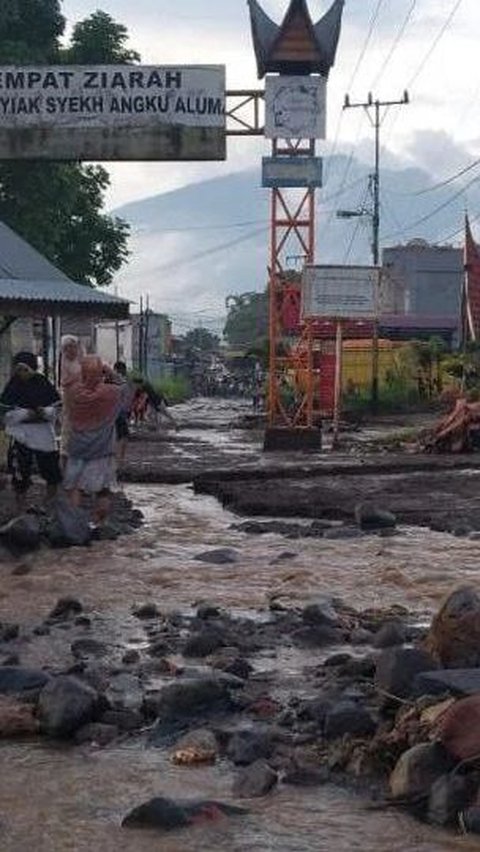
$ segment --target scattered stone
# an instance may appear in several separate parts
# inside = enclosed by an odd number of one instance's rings
[[[312,787],[324,785],[330,780],[330,773],[327,767],[315,768],[307,766],[294,766],[286,771],[283,777],[283,783],[291,786],[304,787]]]
[[[272,560],[270,564],[273,566],[276,565],[281,564],[288,561],[292,561],[298,557],[297,553],[290,551],[284,551]]]
[[[339,540],[353,540],[363,538],[363,531],[355,527],[343,526],[342,527],[326,530],[323,536],[325,540],[330,540],[334,541]]]
[[[396,799],[408,800],[420,797],[428,798],[433,783],[452,768],[452,762],[442,746],[436,743],[423,743],[415,746],[402,754],[395,767],[390,777],[390,788],[392,796]]]
[[[373,642],[373,646],[378,649],[388,648],[401,645],[405,643],[407,639],[407,631],[405,625],[398,621],[391,621],[385,623],[375,635]]]
[[[339,617],[332,604],[331,600],[324,598],[307,605],[302,612],[302,618],[305,624],[312,626],[321,626],[336,627],[339,623]]]
[[[265,760],[259,759],[238,774],[234,781],[233,788],[233,795],[238,798],[259,798],[265,796],[276,786],[278,779],[278,775],[268,764]]]
[[[269,696],[261,696],[247,707],[247,712],[258,719],[263,720],[270,720],[276,717],[281,712],[282,708],[281,704]]]
[[[150,644],[148,648],[148,652],[149,656],[156,658],[162,658],[169,654],[171,650],[171,648],[167,641],[160,639]]]
[[[90,628],[92,624],[92,619],[88,616],[84,615],[80,615],[75,618],[74,622],[75,626]]]
[[[450,595],[434,618],[425,643],[426,650],[445,668],[471,668],[480,666],[480,596],[474,587],[465,586],[456,590]]]
[[[33,569],[33,565],[26,562],[21,562],[15,566],[11,572],[12,576],[25,576],[31,573]]]
[[[355,507],[355,519],[359,527],[365,531],[369,531],[385,529],[395,529],[397,522],[395,515],[387,511],[379,509],[372,504],[366,503],[361,503]]]
[[[180,717],[190,717],[199,714],[206,714],[231,708],[231,690],[243,686],[243,681],[228,675],[219,674],[215,676],[185,679],[168,685],[150,699],[147,703],[147,710],[152,712],[163,721],[173,721]]]
[[[131,811],[123,820],[122,827],[127,828],[143,828],[150,829],[155,828],[166,832],[189,827],[189,826],[216,822],[225,817],[245,815],[246,811],[240,808],[214,801],[186,802],[178,802],[165,798],[157,797]]]
[[[460,814],[460,823],[465,833],[480,835],[480,805],[477,804],[468,808]]]
[[[437,734],[448,753],[459,762],[469,760],[479,756],[480,752],[480,693],[460,700],[447,709],[440,719]]]
[[[330,709],[326,714],[324,734],[327,739],[336,739],[342,737],[347,734],[359,737],[368,737],[373,735],[376,730],[376,724],[368,710],[352,701],[341,701]]]
[[[374,639],[374,634],[370,631],[366,629],[360,627],[353,630],[350,635],[349,640],[352,645],[359,645],[372,644]]]
[[[428,809],[428,820],[431,824],[444,827],[457,825],[459,812],[467,808],[471,802],[476,791],[477,783],[475,778],[453,773],[443,775],[435,781],[431,788]]]
[[[236,765],[243,766],[247,766],[254,763],[257,759],[271,757],[273,750],[273,743],[271,735],[267,732],[260,732],[249,729],[245,730],[236,731],[231,738],[227,748],[227,757]]]
[[[466,696],[480,693],[480,668],[472,669],[454,669],[440,670],[432,672],[425,672],[416,676],[414,683],[414,694],[419,697],[423,695],[443,695],[446,691],[458,696]]]
[[[38,731],[38,723],[34,715],[34,706],[11,697],[0,696],[0,738],[2,739],[22,737],[36,734]]]
[[[26,514],[12,520],[0,528],[0,538],[5,546],[14,554],[27,553],[38,549],[41,543],[42,533],[40,519],[34,515]]]
[[[225,640],[221,633],[215,630],[210,629],[206,629],[198,633],[191,635],[187,641],[183,649],[183,657],[204,658],[214,653],[225,646]]]
[[[72,676],[60,676],[50,681],[40,693],[38,708],[38,716],[43,731],[50,736],[62,738],[71,736],[82,726],[95,720],[99,702],[99,696],[93,688]]]
[[[199,605],[197,609],[197,618],[201,620],[207,620],[219,618],[221,615],[221,609],[217,606],[206,602]]]
[[[147,603],[137,607],[133,609],[133,614],[137,619],[142,620],[151,620],[159,618],[161,614],[157,606],[153,603]]]
[[[218,742],[213,732],[206,728],[201,728],[189,732],[178,740],[175,746],[175,751],[179,751],[187,749],[194,749],[208,753],[212,753],[216,756],[218,753]]]
[[[128,649],[125,653],[122,658],[122,663],[129,666],[137,664],[140,660],[140,654],[137,650],[133,649]]]
[[[120,709],[118,710],[107,710],[102,716],[100,720],[102,724],[109,726],[115,726],[120,732],[129,733],[141,729],[145,723],[142,715],[134,710],[124,709]]]
[[[353,659],[351,655],[347,653],[340,653],[332,655],[325,660],[324,666],[327,668],[331,668],[342,667],[350,663]]]
[[[89,744],[104,748],[118,738],[119,730],[116,726],[98,722],[88,724],[81,727],[75,734],[75,743],[79,745]]]
[[[17,666],[2,666],[0,669],[0,694],[18,694],[27,692],[30,693],[43,689],[49,680],[49,675],[45,672],[41,670],[29,669]]]
[[[410,648],[394,648],[382,652],[377,661],[375,677],[375,681],[378,691],[383,695],[385,704],[389,704],[396,697],[401,699],[411,697],[414,693],[414,685],[415,677],[422,672],[434,670],[438,667],[429,654],[424,651]]]
[[[219,664],[219,661],[216,662],[215,667],[225,672],[243,680],[248,680],[254,670],[253,666],[246,660],[240,657],[236,657],[232,659],[224,661]]]
[[[19,625],[15,624],[4,625],[0,625],[0,642],[8,642],[13,641],[19,637],[20,633],[20,629]]]
[[[49,620],[66,620],[83,612],[83,606],[80,601],[72,597],[65,597],[59,599],[49,616]]]
[[[299,644],[307,647],[320,648],[333,644],[339,643],[343,638],[340,631],[332,627],[326,626],[307,626],[299,628],[292,633],[292,639]]]
[[[99,658],[107,656],[108,650],[105,644],[93,639],[79,639],[72,643],[71,648],[72,655],[77,659],[83,659],[91,657]]]
[[[238,552],[233,549],[227,548],[223,548],[201,553],[194,557],[195,561],[221,566],[223,565],[234,564],[238,562]]]

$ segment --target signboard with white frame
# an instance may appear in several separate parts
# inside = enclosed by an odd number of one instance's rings
[[[280,157],[264,157],[262,163],[262,187],[267,188],[321,188],[323,181],[323,158],[306,156],[282,156]]]
[[[222,160],[226,158],[225,66],[95,66],[0,66],[0,159],[105,160]]]
[[[354,266],[319,266],[311,265],[304,268],[302,280],[302,314],[303,318],[360,319],[374,319],[377,313],[379,283],[380,279],[380,269],[376,267]]]
[[[326,79],[320,76],[281,76],[267,76],[265,91],[265,137],[272,139],[326,139]]]

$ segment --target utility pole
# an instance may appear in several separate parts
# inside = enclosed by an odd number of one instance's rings
[[[378,268],[380,264],[380,227],[381,205],[380,200],[381,178],[380,155],[380,143],[381,127],[390,108],[396,106],[404,106],[410,103],[409,92],[405,91],[401,100],[382,101],[378,99],[374,99],[372,93],[369,93],[367,101],[352,103],[348,94],[345,96],[344,109],[363,109],[366,113],[375,133],[375,159],[374,172],[371,177],[373,201],[372,224],[372,255],[373,265]],[[372,354],[372,392],[371,397],[373,413],[378,410],[379,386],[379,324],[378,315],[375,315]]]

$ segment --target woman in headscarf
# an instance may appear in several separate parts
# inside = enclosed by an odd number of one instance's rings
[[[52,383],[44,376],[39,373],[37,357],[30,352],[20,352],[13,358],[13,373],[0,398],[0,404],[3,409],[6,433],[10,438],[10,445],[8,453],[8,467],[12,477],[12,483],[17,499],[17,507],[20,511],[24,508],[25,496],[31,484],[32,471],[35,463],[41,476],[47,484],[47,496],[53,498],[62,479],[56,442],[55,423],[60,405],[60,397]]]
[[[109,511],[111,492],[116,483],[115,466],[115,422],[122,405],[122,387],[112,383],[106,383],[104,379],[104,367],[101,359],[95,356],[86,356],[81,363],[81,380],[64,389],[69,413],[70,435],[66,449],[68,455],[64,479],[64,487],[69,495],[73,505],[80,505],[83,493],[95,495],[96,500],[95,505],[94,520],[98,525],[105,521]]]
[[[84,355],[83,348],[78,338],[72,335],[66,335],[61,338],[60,357],[60,383],[63,399],[61,441],[60,443],[62,456],[64,460],[67,455],[67,449],[70,433],[70,429],[68,403],[66,391],[81,380],[81,362]]]

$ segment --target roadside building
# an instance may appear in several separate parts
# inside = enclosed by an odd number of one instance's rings
[[[390,247],[383,249],[383,266],[390,281],[392,304],[393,309],[388,313],[430,317],[449,317],[459,321],[462,289],[464,277],[464,265],[463,250],[455,247],[434,245],[420,239],[415,239],[404,245]]]

